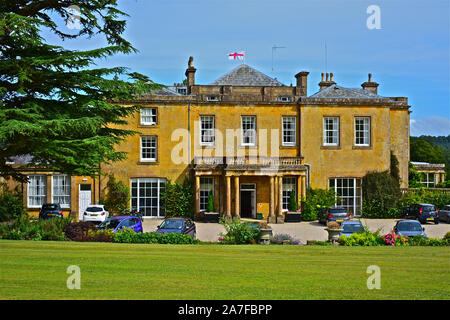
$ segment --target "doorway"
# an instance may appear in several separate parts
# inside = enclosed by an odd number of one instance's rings
[[[91,200],[92,192],[92,188],[91,184],[80,184],[79,187],[79,219],[81,222],[83,218],[83,214],[86,209],[91,203],[92,199]]]
[[[254,184],[241,184],[240,189],[240,211],[241,217],[246,218],[256,218],[256,185]]]

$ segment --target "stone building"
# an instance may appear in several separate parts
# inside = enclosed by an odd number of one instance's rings
[[[141,132],[118,146],[119,150],[128,152],[128,160],[102,167],[102,173],[112,173],[130,186],[131,196],[130,206],[136,208],[148,217],[163,217],[165,212],[160,202],[160,195],[168,180],[180,182],[189,176],[194,178],[196,199],[195,211],[205,211],[209,192],[213,192],[216,211],[226,216],[256,217],[259,213],[271,222],[282,221],[292,191],[298,200],[305,196],[306,188],[333,188],[340,197],[339,203],[357,216],[361,213],[361,178],[369,171],[389,170],[391,151],[398,157],[402,187],[407,187],[409,151],[409,107],[407,98],[378,96],[378,83],[372,81],[371,76],[358,88],[344,88],[336,83],[332,74],[323,74],[316,93],[308,95],[308,72],[302,71],[295,74],[295,85],[287,86],[245,64],[240,65],[208,85],[196,84],[195,77],[197,71],[191,58],[186,71],[186,86],[176,85],[122,103],[142,106],[141,111],[128,119],[128,128]],[[79,196],[81,185],[91,184],[91,202],[97,201],[100,190],[107,184],[104,178],[84,183],[80,177],[70,179],[70,210],[81,214],[84,209]],[[51,202],[52,178],[46,175],[47,201]],[[25,190],[25,198],[29,198],[27,191],[36,189],[29,185]]]
[[[445,164],[441,164],[421,162],[411,162],[414,168],[417,172],[421,173],[421,182],[424,186],[429,187],[436,187],[439,183],[443,183],[445,180]]]

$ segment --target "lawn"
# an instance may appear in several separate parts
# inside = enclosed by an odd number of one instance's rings
[[[450,249],[441,247],[341,247],[253,245],[241,246],[209,245],[140,245],[101,243],[18,241],[0,240],[0,299],[447,299],[450,295]],[[81,269],[81,290],[69,290],[66,286],[67,275],[66,270],[69,265],[78,265]],[[369,265],[378,265],[381,269],[381,290],[368,290],[366,284],[368,276],[366,270]]]

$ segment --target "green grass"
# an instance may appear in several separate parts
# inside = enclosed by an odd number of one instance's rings
[[[58,242],[16,241],[0,240],[0,299],[447,299],[450,295],[450,249],[442,247],[370,247],[266,246],[258,245],[236,246],[214,245],[160,245]],[[67,276],[66,270],[69,265],[78,265],[81,269],[81,290],[69,290],[66,286]],[[381,269],[381,290],[368,290],[366,284],[368,276],[365,269],[370,265],[378,265]]]

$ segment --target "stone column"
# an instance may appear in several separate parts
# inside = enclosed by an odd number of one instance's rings
[[[306,198],[306,176],[302,176],[302,197],[305,198]]]
[[[270,195],[269,212],[268,223],[276,223],[276,219],[274,210],[275,206],[274,195],[275,197],[274,182],[274,177],[272,176],[270,176]]]
[[[277,223],[284,223],[284,218],[282,210],[283,210],[283,189],[282,176],[278,176],[278,206],[277,219]]]
[[[231,219],[231,178],[230,176],[226,176],[226,202],[227,200],[226,209],[226,217],[227,219]]]
[[[195,176],[195,214],[198,214],[200,211],[200,197],[199,193],[200,185],[200,176]]]
[[[239,176],[235,176],[234,178],[235,186],[235,216],[236,218],[240,218],[240,193],[239,180]]]

